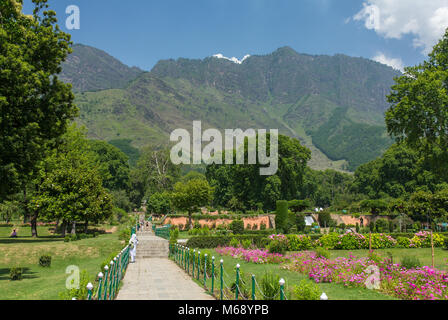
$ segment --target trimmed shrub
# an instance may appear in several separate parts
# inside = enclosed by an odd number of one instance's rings
[[[234,236],[203,236],[193,237],[188,240],[187,246],[191,248],[214,248],[218,247],[229,246],[232,239],[236,239],[239,243],[244,240],[250,239],[254,245],[259,248],[263,248],[268,245],[269,241],[267,237],[263,235],[236,235]]]
[[[17,267],[12,267],[14,268],[10,268],[10,272],[9,277],[11,281],[15,281],[22,280],[23,276],[23,268]]]
[[[42,267],[50,267],[51,265],[52,258],[51,255],[42,255],[39,259],[39,265]]]
[[[276,229],[280,231],[285,231],[286,225],[287,225],[288,215],[288,201],[284,200],[280,200],[276,202],[276,214],[275,219]]]
[[[244,222],[241,220],[235,220],[230,224],[230,228],[235,235],[238,234],[243,234],[244,232]]]

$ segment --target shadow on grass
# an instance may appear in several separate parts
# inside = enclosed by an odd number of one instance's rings
[[[30,270],[32,269],[28,268],[22,268],[23,270],[23,274],[22,272],[23,278],[21,279],[34,279],[39,277],[35,275],[38,273]],[[10,280],[9,276],[10,272],[10,268],[0,268],[0,281],[5,280]],[[19,281],[21,280],[16,280]]]
[[[57,236],[45,236],[36,238],[30,237],[24,237],[12,238],[0,237],[0,244],[14,244],[29,243],[27,244],[34,243],[43,243],[48,242],[63,241],[64,239],[59,236],[55,235]]]

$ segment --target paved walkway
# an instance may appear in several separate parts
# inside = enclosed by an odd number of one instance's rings
[[[164,239],[157,237],[153,234],[151,224],[148,229],[137,233],[138,241],[136,262],[129,264],[123,281],[123,285],[118,294],[117,300],[215,300],[212,296],[208,294],[197,284],[179,267],[174,262],[168,258],[168,242]]]
[[[124,280],[123,286],[119,292],[117,300],[215,300],[212,296],[206,294],[204,290],[197,284],[180,268],[172,261],[166,258],[151,258],[147,259],[136,259],[137,262],[129,264]]]

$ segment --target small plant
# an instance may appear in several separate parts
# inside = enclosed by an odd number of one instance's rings
[[[331,254],[329,253],[331,252],[326,249],[321,247],[319,247],[315,249],[316,256],[319,258],[331,259],[330,258]]]
[[[417,257],[411,256],[405,256],[401,261],[401,266],[409,270],[410,269],[414,269],[420,267],[421,267],[421,263],[419,259]]]
[[[232,247],[236,248],[240,246],[240,243],[238,239],[234,237],[233,236],[230,242],[230,247]]]
[[[17,281],[22,279],[23,277],[23,269],[19,267],[12,267],[14,268],[10,268],[10,272],[9,276],[11,281]]]
[[[170,241],[169,239],[170,244],[176,244],[178,242],[179,234],[179,229],[177,228],[175,229],[170,231]]]
[[[71,238],[70,236],[65,236],[64,238],[64,242],[70,242]]]
[[[265,273],[261,281],[261,289],[264,296],[263,299],[266,300],[274,300],[279,299],[280,293],[280,276],[271,272],[266,272],[268,273]]]
[[[317,284],[309,280],[304,279],[300,282],[298,286],[295,286],[294,291],[295,298],[298,300],[319,300],[321,295],[321,292]]]
[[[242,247],[245,249],[249,249],[252,245],[252,241],[249,239],[245,239],[247,240],[243,240],[241,243]]]
[[[51,255],[42,255],[39,259],[39,265],[42,267],[50,267],[51,265],[52,258]]]
[[[260,225],[260,230],[266,230],[267,229],[266,224],[262,223]]]

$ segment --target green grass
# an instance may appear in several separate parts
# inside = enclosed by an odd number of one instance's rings
[[[432,256],[430,248],[403,249],[397,248],[392,249],[383,249],[375,250],[375,252],[385,257],[388,257],[388,252],[392,254],[394,264],[395,263],[400,263],[404,257],[415,257],[419,259],[423,266],[432,266]],[[440,248],[435,248],[434,253],[435,254],[434,261],[435,268],[442,270],[448,271],[448,250]],[[331,250],[331,258],[333,259],[339,257],[347,257],[351,255],[358,257],[367,257],[370,250]]]
[[[250,279],[251,275],[255,275],[258,283],[260,283],[263,276],[266,272],[272,272],[285,279],[287,288],[291,289],[303,279],[308,279],[308,277],[299,273],[281,269],[281,265],[269,264],[258,264],[250,263],[240,259],[236,259],[226,256],[222,256],[214,250],[205,250],[215,257],[215,262],[216,270],[219,270],[219,260],[224,259],[224,279],[225,283],[229,288],[235,281],[235,268],[236,264],[240,264],[240,269],[245,278]],[[319,289],[327,294],[330,300],[394,300],[394,298],[372,290],[355,288],[347,288],[342,285],[333,283],[332,284],[324,283],[318,285]],[[219,279],[215,283],[215,295],[219,296]],[[199,282],[196,278],[195,280],[199,285],[204,286],[203,277],[201,273]],[[207,286],[209,291],[211,287],[211,280],[207,279]],[[190,265],[190,274],[193,271]],[[258,298],[262,297],[257,292]],[[252,285],[248,284],[249,290]],[[229,298],[230,292],[227,293]]]
[[[82,270],[86,270],[93,280],[100,270],[100,265],[112,253],[118,252],[124,245],[118,238],[117,233],[105,234],[98,237],[65,243],[62,239],[52,235],[48,227],[38,227],[39,238],[35,239],[30,237],[30,227],[18,227],[19,238],[15,239],[8,238],[13,228],[9,227],[0,227],[0,300],[55,300],[59,299],[58,293],[65,290],[65,282],[68,276],[65,272],[66,268],[71,265],[76,265]],[[24,278],[19,281],[9,281],[9,271],[10,267],[24,267]],[[52,254],[52,263],[50,268],[39,267],[38,260],[42,254]]]

